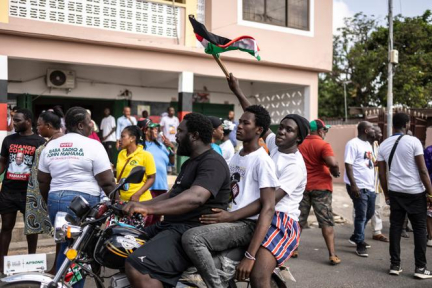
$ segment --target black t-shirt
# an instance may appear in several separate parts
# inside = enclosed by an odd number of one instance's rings
[[[21,193],[26,192],[29,178],[35,155],[36,148],[45,143],[45,139],[35,134],[24,136],[16,133],[6,137],[2,143],[1,154],[2,157],[6,158],[7,163],[6,164],[4,178],[2,185],[2,192],[7,192],[12,193],[19,192]]]
[[[218,208],[226,210],[230,199],[230,174],[229,169],[223,157],[212,149],[210,149],[193,159],[189,159],[182,165],[181,170],[170,193],[170,198],[175,197],[183,192],[193,186],[200,186],[210,191],[212,195],[203,206],[201,206],[190,212],[180,215],[165,215],[164,221],[178,223],[199,223],[199,217],[204,214],[212,214],[211,208]]]

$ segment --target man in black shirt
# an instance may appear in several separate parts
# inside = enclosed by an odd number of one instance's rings
[[[140,213],[144,215],[165,215],[165,220],[146,228],[145,231],[150,240],[126,259],[126,273],[132,287],[163,287],[163,285],[175,286],[183,271],[192,265],[182,248],[181,239],[183,233],[189,229],[200,225],[199,217],[204,214],[209,214],[213,208],[227,209],[230,195],[230,176],[228,167],[223,157],[213,150],[210,145],[212,138],[213,128],[209,118],[197,113],[191,113],[186,115],[180,124],[176,136],[176,140],[179,145],[177,154],[190,157],[183,165],[172,189],[167,193],[145,202],[129,202],[124,208],[124,212],[130,215],[134,213]]]
[[[18,109],[14,115],[12,121],[16,133],[8,136],[4,140],[2,144],[0,160],[0,174],[5,172],[0,195],[0,210],[2,225],[0,235],[0,271],[3,272],[4,256],[7,254],[18,210],[24,214],[26,205],[26,192],[31,169],[34,159],[36,148],[45,143],[45,139],[33,133],[32,128],[32,121],[33,116],[31,111],[26,109]],[[27,235],[28,251],[31,255],[36,252],[38,234]]]

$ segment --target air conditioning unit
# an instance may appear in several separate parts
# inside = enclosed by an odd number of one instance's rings
[[[71,89],[75,88],[76,76],[76,75],[75,71],[68,70],[48,69],[47,71],[47,75],[46,79],[47,87],[51,88],[64,89]]]

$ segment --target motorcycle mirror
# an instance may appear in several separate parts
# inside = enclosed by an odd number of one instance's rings
[[[133,168],[128,176],[124,181],[125,185],[127,183],[138,183],[142,182],[145,172],[145,168],[141,166],[138,166]]]

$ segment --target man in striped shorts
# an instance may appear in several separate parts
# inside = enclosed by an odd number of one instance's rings
[[[244,187],[245,183],[260,181],[269,175],[262,175],[271,171],[261,168],[259,174],[249,173],[248,179],[241,179],[238,186],[236,182],[237,167],[247,167],[252,170],[255,165],[241,165],[238,152],[230,162],[230,171],[235,184],[231,187],[235,195],[238,187],[241,191],[237,194],[244,196],[234,199],[238,208],[229,212],[213,209],[215,213],[200,217],[203,224],[213,224],[192,229],[182,236],[183,247],[203,278],[208,287],[223,287],[211,258],[211,252],[217,252],[230,248],[231,243],[236,240],[239,246],[249,246],[244,258],[237,267],[237,280],[243,280],[250,277],[252,287],[270,287],[271,275],[275,267],[280,266],[289,259],[299,243],[300,233],[298,218],[300,214],[299,206],[306,184],[306,168],[302,156],[296,147],[308,136],[309,122],[299,115],[289,114],[281,121],[277,135],[269,130],[261,135],[270,151],[271,159],[276,166],[276,175],[281,183],[273,196],[276,204],[269,228],[262,227],[259,223],[250,223],[252,229],[248,230],[241,228],[252,219],[260,219],[268,214],[270,210],[262,210],[262,201],[265,194],[258,195],[259,198],[245,205],[244,200],[258,193]],[[229,82],[230,88],[238,98],[243,108],[246,112],[252,107],[240,89],[236,78],[231,75]],[[242,131],[243,127],[241,118],[237,131]],[[264,237],[261,236],[262,228],[266,229]],[[259,235],[262,240],[256,241]],[[266,159],[267,154],[260,157]],[[253,142],[259,140],[254,138]]]

